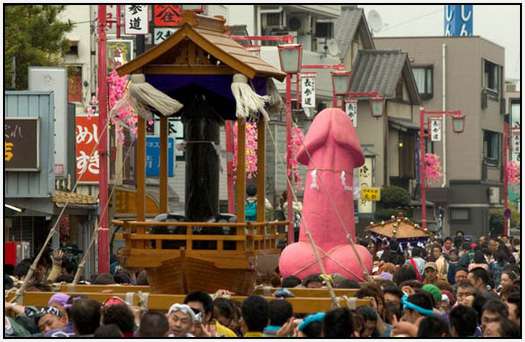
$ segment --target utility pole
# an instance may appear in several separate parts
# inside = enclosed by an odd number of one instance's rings
[[[108,210],[108,168],[107,147],[108,143],[106,126],[108,126],[107,113],[108,112],[107,103],[108,99],[106,53],[106,5],[98,5],[98,86],[99,108],[99,115],[98,128],[101,135],[98,147],[99,161],[99,214],[98,251],[98,273],[105,273],[109,272],[109,233]]]

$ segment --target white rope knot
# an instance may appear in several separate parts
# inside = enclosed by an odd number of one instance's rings
[[[236,114],[237,118],[243,118],[245,119],[260,112],[263,116],[264,120],[269,121],[269,115],[265,109],[265,104],[270,101],[270,96],[261,96],[256,93],[248,83],[248,79],[245,75],[239,74],[234,74],[231,86],[232,92],[236,101]]]
[[[318,191],[319,191],[319,185],[317,183],[317,169],[315,169],[311,171],[312,182],[310,186],[310,188],[314,189]]]
[[[342,171],[340,175],[341,182],[344,190],[345,192],[353,190],[352,189],[352,187],[347,185],[346,182],[346,175],[345,171]]]

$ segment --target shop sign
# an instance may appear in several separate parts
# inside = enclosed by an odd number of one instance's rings
[[[372,158],[368,157],[365,157],[365,162],[359,169],[359,183],[360,189],[370,188],[372,184]],[[358,201],[358,211],[361,215],[361,213],[373,213],[373,207],[372,202],[364,200],[360,198]]]
[[[99,181],[99,161],[98,146],[99,140],[98,119],[98,115],[93,115],[91,116],[76,116],[76,178],[79,183],[95,183]]]
[[[349,116],[353,123],[353,127],[357,127],[357,100],[355,99],[351,99],[346,102],[345,107],[346,114]]]
[[[374,202],[380,201],[381,197],[380,196],[380,188],[376,187],[364,187],[362,188],[361,189],[361,200],[364,201],[376,201]]]
[[[431,141],[441,141],[441,129],[442,119],[438,118],[434,119],[431,119],[430,122],[431,137]]]
[[[39,119],[37,118],[4,118],[4,163],[5,171],[39,171]]]
[[[314,108],[316,104],[315,99],[315,74],[301,74],[301,88],[302,92],[301,97],[301,104],[303,108]]]
[[[125,34],[130,35],[137,35],[146,34],[149,32],[148,27],[149,27],[148,14],[148,5],[125,5]]]
[[[175,28],[159,28],[155,27],[154,30],[154,45],[159,44],[166,40],[179,29]]]
[[[158,177],[160,174],[160,136],[146,136],[146,176],[151,177]],[[173,178],[174,172],[174,149],[175,139],[172,137],[168,137],[168,176]]]
[[[153,5],[154,26],[159,27],[174,27],[179,26],[182,22],[182,5]]]

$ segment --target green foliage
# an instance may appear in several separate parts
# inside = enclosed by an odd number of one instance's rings
[[[382,188],[381,193],[381,201],[377,204],[381,207],[386,209],[390,209],[403,208],[408,207],[410,201],[410,197],[408,191],[403,188],[396,186],[391,186]]]
[[[72,21],[63,22],[58,19],[58,15],[65,9],[65,5],[4,5],[4,21],[4,44],[4,84],[6,88],[12,89],[13,65],[13,56],[15,60],[16,72],[15,90],[27,89],[28,66],[51,66],[59,64],[68,48],[68,44],[65,38],[65,33],[70,32],[73,27]]]

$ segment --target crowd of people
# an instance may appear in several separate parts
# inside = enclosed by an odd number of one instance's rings
[[[359,283],[336,274],[330,275],[313,274],[302,280],[294,276],[280,277],[277,269],[269,284],[276,288],[272,299],[255,295],[248,296],[241,302],[235,301],[227,290],[220,290],[213,294],[198,291],[189,293],[181,303],[172,303],[167,312],[150,311],[131,306],[119,297],[111,297],[102,303],[87,297],[56,293],[50,298],[46,307],[40,308],[5,302],[5,336],[87,337],[357,337],[498,337],[521,338],[520,240],[505,237],[493,238],[482,237],[477,241],[466,241],[461,233],[455,237],[432,241],[425,246],[401,249],[398,241],[392,240],[375,243],[369,240],[359,242],[367,245],[374,258],[374,268],[366,281]],[[329,282],[332,287],[356,289],[356,298],[371,298],[371,305],[351,309],[343,305],[328,311],[309,314],[295,313],[288,299],[298,287],[315,288],[326,287]],[[49,259],[43,258],[35,271],[28,291],[51,291],[50,284],[58,281],[72,282],[76,267],[63,258],[62,252],[54,251]],[[145,271],[134,273],[118,267],[112,267],[112,273],[94,275],[87,284],[148,284]],[[9,291],[17,287],[29,269],[32,260],[25,260],[4,273],[4,288]]]

